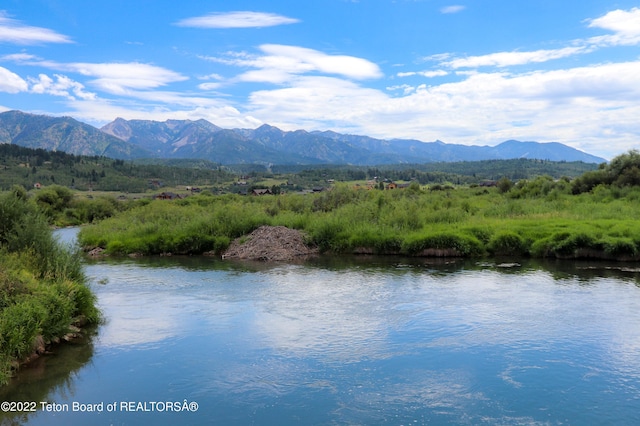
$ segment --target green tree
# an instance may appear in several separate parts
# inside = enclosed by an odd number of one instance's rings
[[[35,199],[36,202],[46,216],[52,221],[67,208],[69,207],[73,197],[73,192],[67,188],[59,185],[52,185],[44,188],[36,194]]]
[[[498,189],[501,193],[505,193],[509,191],[513,187],[513,183],[511,180],[506,177],[502,177],[497,183],[497,187]]]

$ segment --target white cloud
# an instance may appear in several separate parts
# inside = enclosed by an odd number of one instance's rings
[[[214,90],[218,89],[224,85],[221,83],[203,83],[198,85],[198,88],[205,91]]]
[[[450,5],[452,6],[447,6],[440,9],[440,12],[444,14],[451,14],[458,13],[466,9],[466,7],[461,5]]]
[[[71,63],[66,64],[50,62],[41,62],[40,64],[49,68],[78,73],[85,76],[96,77],[89,82],[104,91],[115,94],[125,94],[130,90],[145,90],[154,89],[175,82],[187,80],[188,78],[176,72],[160,67],[148,64],[140,63]]]
[[[365,59],[343,55],[331,55],[312,49],[294,46],[271,44],[266,44],[258,47],[265,55],[250,55],[244,52],[227,54],[225,58],[206,58],[209,60],[230,65],[242,67],[257,68],[237,76],[236,81],[255,82],[264,82],[278,84],[286,83],[294,76],[309,73],[319,73],[339,75],[351,79],[359,80],[377,78],[383,76],[380,68],[375,64]]]
[[[46,94],[64,97],[68,99],[73,100],[77,98],[85,100],[93,100],[97,98],[96,94],[88,92],[86,92],[84,86],[66,76],[55,74],[55,80],[44,74],[40,74],[38,79],[28,79],[31,85],[30,92],[38,94]]]
[[[251,93],[249,100],[248,112],[255,117],[259,117],[264,121],[288,130],[293,130],[301,128],[312,130],[338,129],[349,132],[358,130],[361,134],[373,117],[372,113],[386,108],[389,97],[382,92],[374,89],[364,88],[353,82],[333,77],[319,77],[310,76],[298,78],[287,87],[273,90],[262,90]]]
[[[15,54],[11,54],[3,55],[0,59],[2,61],[7,61],[16,62],[18,63],[32,61],[36,59],[36,56],[30,54],[22,53],[17,53]]]
[[[628,11],[620,10],[612,11],[601,17],[589,21],[589,28],[602,28],[613,32],[616,34],[594,37],[589,40],[593,44],[603,46],[614,45],[635,45],[640,44],[640,8],[634,8]]]
[[[407,84],[402,84],[404,85],[399,85],[391,86],[387,87],[386,90],[391,91],[396,91],[400,90],[405,94],[403,95],[408,95],[416,90],[416,88]]]
[[[213,73],[200,77],[198,77],[198,79],[203,80],[216,80],[220,81],[224,79],[220,74],[214,73]]]
[[[396,74],[399,77],[403,77],[420,76],[430,78],[446,76],[450,73],[444,70],[434,70],[432,71],[407,72],[400,72]]]
[[[301,22],[297,19],[291,18],[285,16],[269,13],[246,11],[237,11],[225,13],[213,13],[205,16],[189,18],[179,21],[176,25],[185,27],[208,28],[254,28],[275,26]]]
[[[26,81],[21,78],[21,77],[5,68],[0,67],[0,92],[11,93],[13,94],[26,91],[28,90],[28,85]]]
[[[5,11],[0,11],[0,42],[10,43],[22,45],[31,45],[45,43],[72,43],[71,39],[67,36],[46,28],[36,27],[25,25],[19,21],[9,18]]]
[[[65,63],[41,59],[27,54],[17,54],[15,55],[5,55],[2,59],[15,61],[24,65],[37,66],[59,71],[75,73],[95,79],[88,81],[94,86],[109,93],[126,95],[128,90],[148,90],[153,89],[177,82],[188,80],[189,78],[177,72],[161,67],[150,64],[136,62],[120,63],[85,63],[79,62]],[[205,78],[213,78],[212,74]]]
[[[592,27],[607,29],[616,33],[633,37],[640,36],[640,8],[634,8],[628,11],[620,10],[612,11],[601,17],[590,21],[589,27],[594,28]]]
[[[589,50],[585,47],[567,47],[559,49],[554,49],[523,52],[501,52],[484,55],[453,59],[442,63],[440,65],[456,69],[459,68],[475,68],[485,66],[503,67],[533,63],[540,63],[584,53]]]

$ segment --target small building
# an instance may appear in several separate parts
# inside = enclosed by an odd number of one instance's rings
[[[268,195],[272,195],[272,193],[270,189],[253,189],[251,193],[251,195],[256,196]]]
[[[168,200],[181,199],[184,197],[180,194],[176,194],[172,192],[163,192],[153,197],[155,198],[154,199]]]
[[[410,187],[411,183],[412,182],[407,183],[403,183],[389,182],[385,187],[386,190],[397,189],[405,189]]]

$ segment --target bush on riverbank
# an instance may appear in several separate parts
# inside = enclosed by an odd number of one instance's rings
[[[12,365],[30,355],[35,351],[42,350],[42,345],[68,334],[72,324],[96,323],[99,319],[99,313],[95,305],[95,298],[87,286],[81,263],[81,257],[79,253],[58,243],[54,238],[45,218],[34,203],[26,198],[24,190],[16,188],[11,192],[0,195],[0,384],[5,383],[10,376]]]

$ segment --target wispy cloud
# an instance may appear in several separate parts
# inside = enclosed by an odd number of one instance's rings
[[[115,94],[126,94],[128,90],[148,90],[158,88],[171,83],[187,80],[189,78],[174,71],[154,65],[134,62],[130,63],[62,63],[51,61],[37,61],[30,65],[37,65],[60,71],[70,72],[93,78],[89,83],[104,91]]]
[[[247,11],[234,11],[236,12],[216,13],[212,13],[204,16],[188,18],[178,21],[176,25],[185,27],[208,28],[256,28],[298,23],[298,19],[288,17],[276,14],[270,13]]]
[[[31,45],[47,43],[70,43],[73,41],[67,36],[46,28],[37,27],[25,25],[19,21],[9,17],[5,11],[0,11],[0,43],[9,43],[23,45]]]
[[[466,6],[460,5],[449,5],[451,6],[447,6],[440,9],[440,12],[444,14],[453,14],[458,13],[466,9]]]
[[[10,54],[4,55],[0,57],[0,61],[9,61],[18,63],[25,62],[33,61],[37,59],[37,57],[33,55],[25,53],[17,53],[15,54]]]
[[[431,71],[427,71],[409,72],[400,72],[396,74],[399,77],[403,77],[420,76],[428,78],[447,76],[450,72],[443,70],[435,70]]]
[[[484,55],[453,59],[449,61],[443,62],[439,65],[456,69],[459,68],[474,68],[486,66],[499,67],[503,67],[533,63],[540,63],[588,52],[590,50],[586,47],[564,47],[566,48],[542,50],[523,52],[500,52]]]

